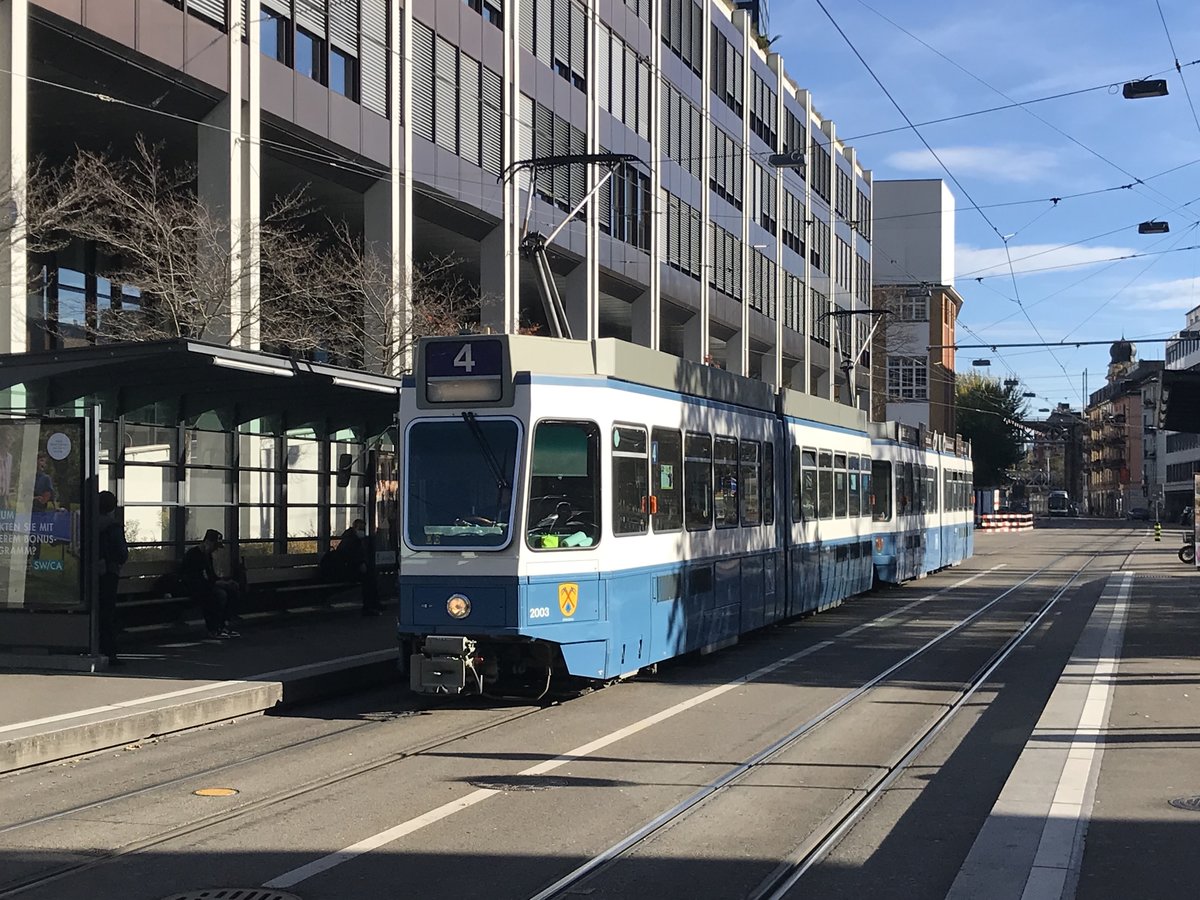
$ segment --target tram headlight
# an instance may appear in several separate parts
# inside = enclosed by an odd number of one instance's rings
[[[471,602],[465,595],[459,594],[453,594],[448,599],[446,603],[446,609],[448,614],[455,619],[464,619],[470,614],[471,608]]]

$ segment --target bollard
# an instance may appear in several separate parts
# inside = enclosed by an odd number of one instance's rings
[[[1154,528],[1154,538],[1155,542],[1161,542],[1162,528],[1161,523],[1156,521]]]

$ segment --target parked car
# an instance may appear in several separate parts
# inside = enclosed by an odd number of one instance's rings
[[[1135,507],[1128,510],[1125,517],[1130,520],[1145,521],[1149,521],[1151,517],[1150,509],[1143,507]]]

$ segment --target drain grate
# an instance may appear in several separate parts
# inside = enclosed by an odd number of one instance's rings
[[[1200,796],[1195,796],[1191,797],[1177,798],[1169,801],[1170,806],[1187,811],[1200,812]]]
[[[162,899],[164,900],[301,900],[297,895],[259,887],[245,888],[212,888],[174,893]]]

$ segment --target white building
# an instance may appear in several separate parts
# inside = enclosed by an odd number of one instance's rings
[[[954,345],[957,319],[963,302],[954,287],[955,198],[941,179],[875,181],[874,186],[875,224],[873,306],[886,311],[872,344],[875,357],[873,418],[900,421],[914,426],[923,425],[948,434],[955,433],[954,401],[955,369]]]

